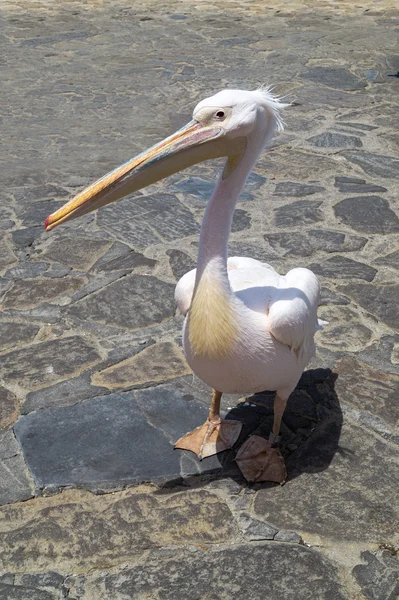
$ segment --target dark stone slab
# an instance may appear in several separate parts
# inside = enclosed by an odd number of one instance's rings
[[[378,129],[378,127],[373,125],[360,123],[352,122],[347,122],[339,121],[339,124],[343,126],[361,130],[362,131],[371,131],[377,129]]]
[[[360,283],[355,283],[345,286],[340,286],[339,290],[355,300],[358,304],[395,329],[398,329],[399,317],[398,303],[399,285],[395,284],[391,285],[371,285]]]
[[[30,309],[42,303],[64,296],[69,296],[85,284],[84,278],[72,277],[67,278],[48,279],[27,279],[15,281],[11,289],[6,294],[3,300],[3,304],[4,308],[24,309]]]
[[[152,267],[156,265],[157,261],[146,257],[142,254],[133,250],[128,246],[119,242],[114,242],[107,252],[92,266],[91,270],[99,272],[121,270],[125,270],[130,271],[139,267]]]
[[[310,200],[302,200],[274,209],[275,216],[274,218],[275,224],[279,227],[292,227],[300,225],[309,224],[322,221],[323,217],[322,211],[318,208],[322,205],[322,201]]]
[[[0,582],[0,598],[7,600],[55,600],[54,594],[48,591],[44,590],[36,589],[31,587],[16,585],[8,585]]]
[[[97,292],[88,296],[77,302],[68,309],[69,314],[75,315],[81,319],[92,320],[129,329],[136,329],[159,323],[173,316],[175,311],[174,292],[174,285],[162,281],[152,276],[132,275],[118,280]]]
[[[44,234],[43,224],[48,215],[51,214],[57,210],[62,206],[62,202],[53,200],[42,200],[44,201],[39,201],[29,204],[23,204],[17,207],[17,214],[22,224],[25,228],[40,227],[40,233]]]
[[[90,383],[90,373],[84,373],[77,377],[68,379],[46,388],[28,393],[23,403],[21,410],[21,414],[26,414],[34,410],[45,408],[67,406],[71,405],[107,392],[106,388],[94,386]]]
[[[231,241],[229,244],[229,256],[235,256],[250,257],[261,261],[273,263],[278,256],[274,250],[262,240],[257,239],[252,242],[239,242]]]
[[[21,449],[14,436],[11,428],[0,430],[0,505],[27,500],[34,495],[34,488],[33,483],[28,473],[24,460],[22,456]]]
[[[336,383],[337,392],[341,398],[345,400],[345,403],[369,414],[378,417],[387,423],[392,430],[398,427],[399,419],[399,405],[396,399],[399,393],[399,376],[368,365],[353,356],[345,356],[337,362],[336,371],[339,376]]]
[[[399,250],[397,250],[385,256],[377,258],[374,262],[376,263],[374,264],[380,264],[385,265],[390,267],[399,268]]]
[[[337,203],[334,207],[334,212],[337,218],[357,231],[376,234],[394,233],[399,231],[399,219],[396,214],[392,211],[387,200],[376,196],[358,196],[360,197],[347,198]]]
[[[28,387],[43,387],[71,375],[77,370],[98,361],[100,357],[95,349],[85,340],[77,336],[72,336],[36,344],[26,348],[17,349],[2,355],[0,371],[6,382],[10,381]]]
[[[36,186],[27,186],[15,189],[15,197],[18,203],[29,203],[48,198],[51,199],[63,199],[70,195],[69,191],[56,185],[48,183]]]
[[[201,204],[205,203],[210,199],[216,184],[216,176],[211,182],[200,177],[189,177],[172,184],[172,189],[176,191],[195,198],[201,201]],[[248,184],[240,194],[240,201],[247,200],[252,200],[253,196],[250,192],[246,191],[247,187],[254,189],[258,188],[266,182],[266,178],[260,176],[255,174],[251,174],[248,180]],[[181,175],[179,175],[180,180]]]
[[[348,70],[343,68],[327,67],[313,67],[302,73],[301,76],[304,79],[319,83],[332,88],[349,91],[360,90],[366,87],[366,80],[362,80],[357,77]]]
[[[346,305],[350,303],[350,301],[347,297],[332,290],[325,286],[321,286],[320,301],[320,305]]]
[[[36,325],[31,325],[26,323],[22,323],[6,321],[0,321],[0,346],[4,349],[10,346],[14,346],[21,342],[32,342],[40,327]]]
[[[335,437],[337,424],[333,419],[327,418],[322,427],[317,427],[313,433],[286,461],[289,478],[284,486],[263,489],[257,492],[254,505],[255,513],[264,519],[273,518],[273,523],[279,528],[298,530],[337,540],[344,541],[379,543],[382,539],[389,543],[397,533],[395,524],[399,515],[396,499],[397,466],[397,450],[382,438],[374,435],[367,435],[365,430],[354,425],[346,417],[339,439],[339,446]],[[327,469],[325,465],[325,457],[331,450],[333,457]]]
[[[387,188],[380,186],[372,184],[367,184],[365,180],[357,178],[343,177],[335,177],[335,182],[334,187],[337,187],[340,192],[345,193],[382,193],[387,191]]]
[[[45,247],[36,247],[32,255],[36,259],[38,258],[58,262],[65,264],[79,270],[89,269],[93,264],[110,246],[110,241],[106,240],[86,237],[84,238],[78,236],[70,237],[59,237],[58,232],[54,232],[50,240],[46,241]]]
[[[277,184],[273,195],[282,196],[292,196],[299,197],[311,195],[324,191],[325,189],[324,187],[317,185],[307,184],[292,182],[282,182]]]
[[[11,391],[0,385],[0,429],[5,427],[13,423],[16,419],[18,415],[19,411],[19,402],[15,394],[14,395]]]
[[[24,452],[25,459],[32,473],[41,485],[50,485],[121,486],[128,482],[175,479],[182,476],[181,456],[186,453],[172,450],[174,442],[188,431],[205,422],[208,412],[208,407],[192,397],[188,398],[166,385],[136,392],[117,393],[90,399],[80,404],[59,408],[48,408],[20,417],[15,426],[15,432]],[[185,469],[191,464],[191,475],[206,470],[222,469],[218,459],[207,459],[200,463],[194,458],[184,465]],[[50,446],[53,452],[48,452]]]
[[[93,591],[94,595],[107,600],[120,600],[127,598],[153,596],[155,593],[159,600],[185,600],[189,598],[216,600],[229,600],[233,598],[249,598],[256,600],[284,598],[284,600],[304,600],[310,598],[322,598],[326,600],[345,600],[347,597],[339,582],[339,577],[335,567],[315,551],[296,544],[271,542],[263,544],[249,544],[192,553],[188,552],[179,555],[174,552],[162,557],[154,551],[136,566],[113,574],[91,575],[86,585]],[[211,585],[209,579],[209,572],[213,573]]]
[[[351,148],[362,147],[362,141],[358,137],[354,136],[345,135],[338,133],[326,132],[312,137],[307,140],[310,144],[316,147],[337,148]]]
[[[346,151],[341,153],[347,160],[361,167],[363,171],[369,175],[389,179],[399,179],[399,159],[390,156],[386,156],[364,152],[354,152]]]
[[[281,255],[303,256],[307,257],[320,250],[327,252],[344,252],[358,250],[362,248],[367,242],[366,238],[354,236],[341,232],[322,229],[310,230],[303,233],[294,231],[278,233],[266,234],[264,238],[271,246],[277,252]]]
[[[23,248],[29,246],[33,243],[36,238],[40,237],[43,233],[43,226],[36,226],[34,227],[22,228],[15,231],[11,232],[13,243],[18,247]]]
[[[181,204],[174,194],[159,193],[151,196],[136,196],[105,207],[99,211],[97,218],[98,224],[112,234],[118,239],[134,246],[140,250],[153,244],[180,239],[187,236],[199,233],[199,226],[189,209]]]
[[[236,232],[242,231],[251,227],[251,219],[250,215],[247,211],[240,209],[236,209],[234,212],[231,231]]]
[[[167,250],[166,254],[169,256],[169,262],[174,276],[177,282],[184,274],[196,267],[195,261],[189,256],[185,253],[179,250],[171,249],[173,250]]]
[[[0,239],[0,272],[12,266],[17,262],[17,258],[12,250],[10,245],[7,243],[5,238]]]
[[[10,269],[5,273],[5,278],[12,279],[18,279],[33,278],[42,275],[49,267],[48,263],[40,262],[33,262],[21,261],[17,266]]]
[[[367,599],[374,600],[394,600],[399,597],[399,561],[389,550],[375,552],[365,551],[361,553],[361,557],[362,563],[354,567],[352,573],[361,588],[363,593]]]
[[[325,260],[322,264],[316,263],[311,264],[309,268],[318,275],[342,280],[355,278],[358,279],[363,279],[367,281],[372,281],[377,273],[377,270],[365,264],[346,257],[339,256],[335,256]]]

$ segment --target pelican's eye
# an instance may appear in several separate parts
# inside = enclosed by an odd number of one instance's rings
[[[225,117],[225,112],[223,110],[219,110],[215,113],[214,117],[219,120],[223,120]]]

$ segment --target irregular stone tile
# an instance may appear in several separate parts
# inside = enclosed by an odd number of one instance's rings
[[[367,184],[365,180],[357,178],[343,177],[335,177],[335,182],[334,187],[337,187],[340,192],[345,193],[382,193],[387,191],[387,188],[380,186],[372,184]]]
[[[32,411],[44,408],[67,406],[108,392],[107,388],[91,386],[90,373],[84,373],[77,377],[68,379],[55,384],[55,385],[36,391],[29,392],[26,396],[21,408],[21,414],[26,414]]]
[[[10,346],[14,346],[21,342],[32,342],[40,327],[36,325],[31,325],[26,323],[22,323],[6,321],[0,321],[0,346],[4,349]]]
[[[44,222],[48,215],[51,214],[57,210],[62,206],[63,202],[52,200],[45,200],[43,201],[38,201],[31,204],[26,204],[18,205],[17,209],[16,209],[18,217],[25,228],[40,227],[40,234],[44,233],[43,225],[44,227]]]
[[[110,495],[97,496],[77,491],[66,492],[59,496],[44,498],[17,506],[5,506],[0,511],[0,521],[2,525],[0,568],[17,571],[42,571],[52,569],[66,573],[79,572],[115,566],[148,549],[193,544],[231,543],[238,531],[231,514],[224,502],[215,495],[204,491],[195,491],[159,496],[151,493],[128,491]]]
[[[373,314],[393,328],[397,330],[399,321],[398,304],[399,285],[370,285],[359,283],[353,283],[350,285],[344,286],[340,286],[339,290],[351,297],[361,306]]]
[[[357,108],[369,106],[370,100],[365,94],[353,94],[336,89],[335,89],[308,84],[296,92],[296,96],[302,105],[325,108],[332,108],[341,110],[343,108]]]
[[[320,311],[319,316],[321,319],[328,321],[328,325],[323,328],[318,334],[317,339],[317,343],[337,350],[345,350],[352,351],[362,350],[370,341],[372,337],[372,331],[367,327],[359,322],[359,315],[348,307],[338,306],[331,306]]]
[[[31,587],[22,586],[18,585],[8,585],[0,582],[0,597],[9,600],[27,600],[29,597],[29,600],[54,600],[57,598],[52,593],[45,590],[35,589]]]
[[[380,264],[396,268],[399,268],[399,250],[397,250],[385,256],[377,258],[374,262],[377,264]]]
[[[126,245],[118,242],[114,242],[107,252],[92,266],[91,270],[95,271],[104,272],[118,270],[132,270],[138,267],[152,267],[156,265],[157,261],[146,257],[142,254],[134,251]]]
[[[358,196],[360,197],[347,198],[337,203],[334,207],[334,213],[337,218],[357,231],[368,233],[377,234],[393,233],[399,231],[399,218],[391,209],[387,200],[376,196]]]
[[[169,263],[176,281],[177,281],[185,274],[196,267],[195,261],[189,256],[185,253],[179,250],[171,249],[173,250],[167,250],[166,254],[168,255],[169,259]]]
[[[15,281],[11,289],[4,296],[2,304],[4,308],[23,309],[30,309],[42,303],[61,297],[67,297],[84,285],[85,281],[83,278],[73,277],[68,278],[50,279],[42,279],[32,280],[34,279],[19,280]]]
[[[325,286],[321,286],[320,295],[320,300],[319,305],[321,306],[334,304],[337,305],[346,305],[350,303],[350,300],[345,296],[341,294],[336,293],[335,291],[330,289]]]
[[[4,430],[0,430],[0,505],[27,500],[34,495],[34,486],[22,456],[21,449],[14,436],[11,428]],[[4,564],[3,569],[7,568]]]
[[[10,247],[4,238],[0,240],[0,271],[11,268],[17,262],[17,258]]]
[[[67,309],[69,313],[83,319],[96,321],[129,329],[136,329],[149,326],[163,321],[172,317],[175,311],[174,292],[174,285],[162,281],[152,276],[132,275],[119,280],[102,289],[98,292],[84,298]]]
[[[371,131],[377,129],[378,129],[378,127],[373,125],[360,123],[350,122],[344,122],[340,121],[340,125],[352,128],[358,129],[362,131]]]
[[[267,234],[263,237],[271,246],[275,250],[281,255],[303,256],[307,257],[319,250],[327,252],[342,252],[358,250],[362,248],[367,242],[367,238],[352,236],[346,233],[322,229],[317,230],[309,230],[304,233],[296,232],[287,232]]]
[[[17,247],[23,248],[31,245],[37,237],[39,237],[43,232],[43,228],[38,226],[34,226],[36,227],[21,228],[11,233],[13,242]]]
[[[9,390],[0,385],[0,429],[5,427],[13,423],[17,419],[19,412],[19,403],[17,397]]]
[[[96,350],[86,341],[77,335],[36,344],[26,348],[17,349],[2,355],[0,366],[0,373],[4,378],[6,382],[15,382],[24,387],[33,388],[44,387],[49,384],[60,380],[82,368],[98,361],[100,357]]]
[[[155,195],[133,197],[102,208],[97,217],[98,224],[120,240],[132,245],[139,249],[145,248],[153,244],[180,239],[187,236],[199,233],[199,226],[190,211],[172,194],[159,193]]]
[[[375,552],[365,551],[361,553],[362,563],[354,567],[352,573],[361,588],[363,593],[367,599],[374,600],[395,600],[399,595],[399,561],[389,551]]]
[[[306,196],[321,192],[325,190],[325,188],[321,186],[314,185],[308,184],[304,184],[293,182],[288,181],[286,182],[282,182],[277,184],[273,195],[282,196],[292,196],[299,197]]]
[[[50,183],[46,183],[38,186],[33,186],[18,188],[16,188],[14,194],[17,202],[21,203],[25,202],[27,203],[33,202],[37,200],[42,200],[45,198],[64,198],[69,196],[69,192],[63,188]]]
[[[203,201],[208,201],[212,194],[216,184],[216,179],[210,182],[199,177],[190,177],[185,179],[184,179],[172,184],[173,189],[179,192],[193,196]],[[258,187],[264,183],[266,179],[260,176],[255,176],[257,175],[252,173],[248,181],[249,187],[252,183],[252,187]],[[240,200],[250,200],[254,197],[244,189],[240,196]]]
[[[250,515],[245,513],[241,513],[238,518],[238,522],[240,530],[244,537],[248,540],[254,541],[259,540],[273,540],[275,536],[278,532],[278,529],[268,523],[255,519]]]
[[[11,279],[20,279],[31,278],[39,276],[43,274],[47,270],[49,265],[46,263],[40,262],[36,263],[21,261],[17,266],[10,269],[5,273],[5,277]]]
[[[352,278],[363,279],[367,281],[372,281],[377,273],[377,270],[365,264],[346,257],[338,256],[333,256],[320,264],[316,263],[311,264],[309,268],[316,274],[326,277],[334,278],[343,280]]]
[[[312,81],[316,83],[320,83],[328,87],[349,91],[360,90],[366,87],[366,81],[360,79],[346,69],[338,67],[313,67],[302,73],[301,78]]]
[[[399,160],[394,157],[375,154],[367,152],[354,152],[346,151],[341,153],[348,161],[360,166],[365,173],[371,176],[373,176],[390,179],[399,179]]]
[[[231,231],[234,232],[243,231],[241,230],[249,229],[251,225],[251,218],[248,212],[237,208],[234,212]]]
[[[274,178],[291,181],[303,181],[307,184],[309,180],[309,171],[311,168],[312,177],[316,180],[320,180],[336,172],[337,167],[333,160],[327,156],[305,153],[296,148],[292,148],[289,150],[282,149],[277,152],[266,152],[258,159],[258,164],[264,172],[273,174]]]
[[[274,219],[275,225],[279,227],[290,227],[318,222],[323,220],[323,214],[319,208],[323,201],[309,200],[300,200],[288,205],[287,205],[274,209],[275,216]]]
[[[396,535],[396,523],[399,516],[396,494],[398,467],[396,449],[381,438],[371,435],[365,435],[365,430],[347,422],[342,429],[337,447],[335,425],[330,421],[325,426],[312,434],[286,461],[289,479],[284,486],[263,489],[257,492],[254,507],[255,513],[265,520],[272,520],[276,527],[298,531],[306,538],[306,531],[323,537],[343,541],[378,543],[382,538],[388,542]]]
[[[183,354],[180,348],[174,344],[169,342],[161,342],[146,348],[134,356],[94,374],[91,381],[98,386],[104,386],[111,389],[119,388],[127,386],[132,387],[157,383],[189,374],[191,371],[186,362]]]
[[[229,256],[238,256],[249,257],[272,264],[278,256],[276,252],[271,247],[258,239],[252,243],[231,241],[229,244]]]
[[[55,278],[59,278],[64,277],[70,273],[72,269],[72,267],[64,265],[57,263],[52,263],[49,268],[43,275],[44,277]]]
[[[48,260],[63,263],[78,270],[88,270],[96,261],[110,246],[111,242],[108,240],[84,238],[76,236],[74,237],[58,237],[56,231],[48,243],[43,247],[35,247],[34,258],[39,257]]]
[[[392,373],[385,372],[380,369],[372,367],[359,360],[353,356],[345,356],[336,363],[336,370],[339,376],[336,383],[336,389],[338,394],[346,403],[370,414],[379,416],[382,419],[392,428],[398,427],[399,417],[399,405],[396,400],[399,390],[399,376]]]
[[[351,148],[362,147],[362,141],[358,137],[354,136],[345,135],[338,133],[326,132],[307,139],[310,144],[316,147],[337,148]]]
[[[38,321],[46,324],[55,323],[60,320],[60,307],[52,304],[43,303],[39,306],[29,310],[18,310],[10,309],[2,311],[2,317],[7,318],[27,319],[31,321]]]
[[[191,597],[213,600],[230,600],[234,598],[250,598],[254,600],[265,600],[265,598],[284,598],[284,600],[306,600],[310,597],[317,598],[340,600],[347,598],[345,591],[341,587],[336,568],[318,553],[303,546],[275,542],[256,545],[250,544],[204,551],[199,547],[197,552],[172,553],[162,556],[156,552],[152,552],[135,566],[127,569],[120,573],[93,575],[89,576],[86,582],[84,599],[92,597],[100,597],[105,600],[139,599],[147,597],[156,597],[160,600],[184,600]],[[211,571],[213,575],[211,585],[209,578]]]

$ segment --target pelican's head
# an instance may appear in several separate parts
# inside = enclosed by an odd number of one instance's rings
[[[224,173],[227,177],[240,161],[246,149],[249,140],[256,138],[259,152],[276,129],[282,129],[280,110],[286,106],[266,88],[254,91],[234,90],[224,90],[200,102],[194,110],[192,121],[169,137],[120,166],[86,188],[46,219],[45,226],[47,231],[64,222],[90,212],[195,164],[210,159],[224,156],[228,159]]]

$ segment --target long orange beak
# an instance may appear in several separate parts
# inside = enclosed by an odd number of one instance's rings
[[[57,225],[90,212],[188,167],[208,159],[227,155],[227,146],[224,139],[224,129],[219,126],[205,126],[195,121],[191,121],[184,127],[169,137],[117,168],[86,188],[63,206],[48,217],[45,222],[45,228],[48,232]]]

